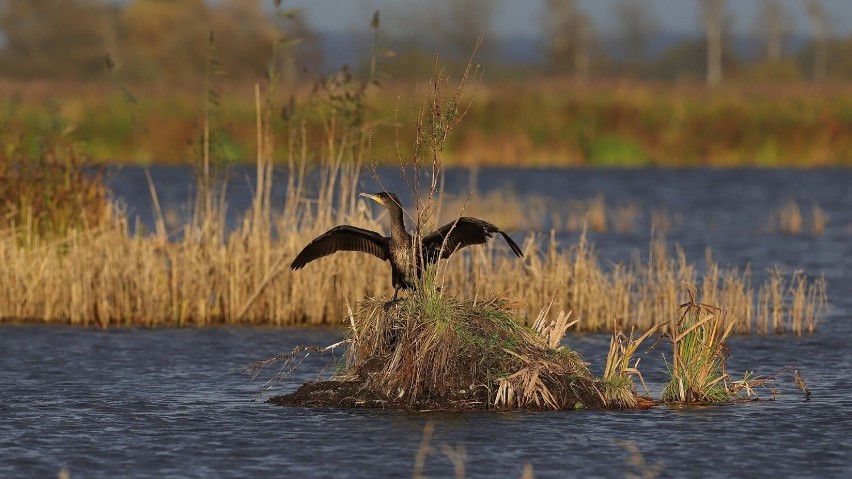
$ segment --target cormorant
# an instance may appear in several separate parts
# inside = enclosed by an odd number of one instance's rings
[[[448,257],[457,250],[470,245],[483,244],[495,233],[500,233],[517,256],[524,257],[520,247],[503,231],[494,225],[483,220],[470,217],[461,217],[423,237],[421,243],[421,252],[415,251],[412,235],[405,230],[401,204],[397,194],[382,192],[374,194],[362,193],[359,195],[369,198],[388,208],[391,224],[391,237],[385,237],[376,232],[349,225],[339,225],[311,241],[296,257],[290,266],[294,270],[300,269],[310,262],[339,251],[356,251],[372,254],[380,259],[389,261],[391,265],[395,301],[400,289],[413,288],[422,271],[424,263],[427,265]]]

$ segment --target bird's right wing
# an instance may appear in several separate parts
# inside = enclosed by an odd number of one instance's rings
[[[377,257],[382,260],[389,260],[389,253],[387,240],[383,236],[376,232],[348,225],[340,225],[319,236],[313,240],[296,256],[291,265],[291,269],[296,270],[300,269],[312,261],[340,251],[352,251],[368,253]]]

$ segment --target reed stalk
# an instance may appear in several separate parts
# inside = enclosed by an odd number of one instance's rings
[[[798,203],[795,199],[791,199],[772,212],[770,216],[770,224],[772,230],[783,234],[794,235],[804,234],[808,232],[818,236],[824,234],[829,221],[829,217],[817,202],[812,203],[809,217],[804,215]]]

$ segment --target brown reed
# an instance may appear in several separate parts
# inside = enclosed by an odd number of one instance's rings
[[[352,344],[347,355],[345,372],[331,380],[363,382],[361,389],[380,399],[389,407],[456,409],[511,409],[524,408],[561,410],[579,408],[599,408],[608,406],[585,362],[578,354],[560,344],[565,332],[574,322],[569,322],[570,314],[560,313],[553,319],[548,317],[549,307],[541,312],[532,328],[521,325],[510,315],[509,302],[500,295],[474,299],[463,299],[436,289],[428,277],[413,294],[391,304],[384,298],[366,298],[352,317],[350,333]]]
[[[636,339],[634,335],[634,331],[632,328],[629,337],[620,331],[616,331],[611,338],[603,375],[601,379],[601,390],[609,406],[629,409],[637,407],[639,401],[637,390],[633,376],[638,377],[645,389],[646,397],[649,393],[638,367],[640,357],[632,362],[633,356],[641,344],[657,330],[660,324],[653,326]]]
[[[829,216],[820,206],[817,202],[812,203],[811,216],[812,230],[813,234],[818,235],[824,234],[829,220]]]
[[[795,235],[804,234],[808,232],[809,225],[809,232],[815,235],[820,235],[824,234],[830,218],[817,202],[812,203],[811,208],[810,217],[806,217],[803,213],[798,203],[795,199],[791,199],[772,212],[770,216],[770,226],[771,230],[784,234]]]
[[[150,326],[226,324],[337,324],[345,315],[345,300],[354,303],[368,295],[389,293],[387,265],[365,255],[341,253],[311,264],[299,275],[286,267],[304,243],[336,224],[345,223],[382,231],[382,224],[361,203],[350,200],[356,195],[354,180],[339,176],[326,184],[338,192],[336,199],[324,191],[315,198],[290,195],[278,214],[265,205],[263,215],[252,210],[236,230],[227,233],[221,215],[184,225],[181,238],[169,240],[164,230],[148,235],[131,233],[127,214],[113,207],[95,227],[75,229],[59,239],[36,238],[26,246],[17,241],[21,227],[0,231],[0,285],[0,318],[103,326],[134,325]],[[530,233],[523,242],[525,257],[522,262],[509,257],[499,243],[475,248],[449,259],[443,274],[447,289],[468,298],[506,290],[518,299],[516,308],[522,316],[531,318],[555,297],[555,308],[573,311],[580,331],[624,330],[633,326],[645,331],[678,307],[677,289],[682,281],[698,284],[704,297],[729,308],[738,333],[812,332],[827,312],[826,281],[822,278],[811,281],[801,272],[794,272],[789,284],[779,269],[754,291],[750,269],[722,268],[708,256],[705,275],[699,279],[696,266],[688,261],[680,247],[672,252],[661,238],[652,241],[648,260],[603,267],[594,246],[582,234],[578,243],[560,248],[553,232],[546,247],[537,233]]]
[[[796,235],[802,232],[804,222],[800,207],[795,200],[788,200],[775,214],[775,229],[781,233]]]
[[[619,234],[626,234],[635,232],[643,215],[641,208],[634,203],[619,203],[614,206],[608,206],[604,194],[599,194],[589,199],[574,199],[563,203],[544,196],[521,196],[510,190],[497,190],[481,194],[472,183],[468,196],[443,195],[438,213],[438,224],[449,222],[458,217],[458,212],[463,210],[465,215],[485,217],[506,230],[530,230],[541,231],[549,218],[552,230],[559,232],[578,232],[586,228],[597,233],[613,232]],[[676,220],[664,210],[655,210],[651,216],[654,231],[667,232],[674,228]]]

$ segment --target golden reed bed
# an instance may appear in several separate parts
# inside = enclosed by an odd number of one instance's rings
[[[21,230],[6,229],[0,235],[0,317],[5,321],[37,321],[102,326],[171,326],[225,324],[281,325],[337,325],[346,315],[346,300],[353,304],[369,295],[385,295],[391,291],[386,264],[366,255],[343,253],[318,261],[295,273],[288,268],[293,256],[312,238],[336,224],[347,223],[382,231],[384,222],[355,200],[354,181],[331,182],[342,202],[333,205],[327,192],[309,199],[295,187],[280,211],[272,214],[268,199],[249,211],[240,227],[228,234],[218,213],[183,226],[178,239],[169,237],[162,226],[150,234],[130,234],[129,217],[113,208],[99,226],[70,231],[64,239],[46,240],[34,235],[21,242]],[[643,330],[665,320],[677,309],[682,282],[696,284],[705,302],[728,308],[738,333],[811,333],[827,311],[825,280],[808,280],[800,271],[788,276],[776,269],[764,284],[753,284],[749,270],[723,268],[707,256],[703,275],[679,248],[669,248],[662,239],[651,242],[648,262],[604,267],[584,235],[576,245],[557,246],[552,232],[548,242],[537,232],[523,237],[515,235],[526,256],[519,260],[493,244],[452,256],[439,276],[448,290],[465,297],[483,296],[501,290],[516,299],[515,309],[530,321],[553,299],[555,309],[572,310],[580,331],[628,330],[633,325]]]

